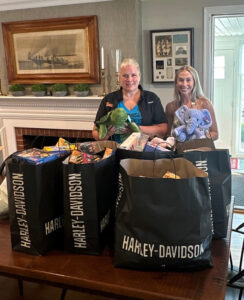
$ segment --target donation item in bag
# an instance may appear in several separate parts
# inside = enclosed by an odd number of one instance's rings
[[[79,149],[86,150],[92,155],[96,153],[102,153],[102,159],[97,161],[88,162],[79,164],[70,162],[68,157],[63,163],[64,193],[64,228],[65,250],[80,254],[88,254],[99,255],[105,244],[112,235],[112,222],[115,208],[115,204],[117,192],[118,170],[115,165],[115,152],[117,147],[117,143],[112,141],[101,141],[99,142],[86,142],[84,146],[82,142],[78,147]],[[106,148],[113,149],[110,156],[106,154]]]
[[[202,138],[204,139],[194,139],[183,142],[177,142],[176,145],[176,150],[178,154],[181,154],[185,152],[186,151],[192,150],[192,151],[197,149],[200,150],[206,151],[209,150],[214,150],[215,148],[214,142],[212,139],[206,138]]]
[[[133,150],[129,148],[122,148],[120,145],[116,152],[116,156],[118,161],[123,160],[121,159],[131,158],[149,160],[153,160],[161,158],[171,158],[175,156],[175,154],[173,150],[174,142],[174,138],[169,137],[167,140],[164,140],[156,137],[154,138],[149,142],[147,141],[149,136],[145,135],[142,135],[142,139],[144,139],[144,146],[143,150],[139,151],[136,148]],[[147,137],[145,141],[145,136]],[[170,140],[171,144],[169,142]],[[166,147],[169,146],[171,147]]]
[[[62,246],[63,242],[63,200],[62,177],[62,161],[65,157],[56,157],[50,160],[49,158],[45,161],[45,156],[41,155],[39,162],[36,156],[32,161],[23,157],[21,152],[17,152],[10,156],[6,161],[6,169],[8,193],[10,226],[12,247],[14,250],[36,255],[43,255],[48,251]]]
[[[203,170],[208,173],[209,180],[209,184],[212,207],[213,219],[213,231],[214,229],[213,237],[214,239],[225,238],[227,233],[230,203],[231,203],[231,174],[230,157],[228,149],[217,149],[210,151],[189,151],[183,153],[183,156],[190,161],[199,168]]]
[[[210,248],[212,236],[211,206],[208,189],[208,178],[206,173],[196,167],[184,158],[160,159],[155,161],[131,159],[125,159],[120,162],[119,189],[116,214],[115,232],[114,266],[148,270],[187,269],[195,269],[212,266]],[[171,176],[167,179],[162,177],[170,172]],[[174,178],[173,174],[179,176]]]

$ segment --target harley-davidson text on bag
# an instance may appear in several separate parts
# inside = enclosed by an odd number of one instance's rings
[[[215,149],[217,150],[205,151],[194,151],[184,152],[183,156],[194,164],[199,168],[208,173],[209,181],[209,187],[211,199],[213,216],[213,238],[217,239],[226,237],[228,224],[229,211],[231,200],[231,174],[230,157],[228,149]]]
[[[139,269],[155,269],[153,270],[199,268],[211,266],[211,253],[210,248],[212,237],[211,205],[209,195],[207,174],[182,157],[174,159],[159,159],[155,161],[131,159],[123,159],[120,164],[119,191],[117,199],[117,204],[115,228],[114,266],[123,267]]]
[[[36,165],[15,155],[7,159],[6,163],[9,210],[11,237],[12,246],[13,250],[24,252],[29,254],[40,255],[44,254],[49,250],[56,248],[61,248],[63,244],[63,200],[62,177],[62,162],[63,158],[57,157],[53,160],[41,163]]]
[[[65,250],[80,254],[91,254],[98,255],[109,240],[112,235],[112,225],[114,221],[114,214],[118,180],[118,168],[116,167],[115,158],[116,143],[108,140],[105,144],[100,142],[91,142],[92,146],[88,143],[79,146],[82,150],[89,149],[90,153],[97,153],[104,149],[104,146],[112,148],[114,152],[110,156],[94,162],[79,164],[70,163],[68,158],[63,162],[64,190],[64,228]]]

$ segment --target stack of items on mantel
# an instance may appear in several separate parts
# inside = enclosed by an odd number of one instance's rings
[[[100,255],[105,247],[111,247],[113,255],[111,259],[115,267],[122,267],[146,270],[200,269],[212,266],[211,255],[211,245],[212,239],[226,238],[229,209],[231,198],[231,173],[229,153],[226,149],[215,149],[213,142],[205,138],[195,138],[181,142],[177,141],[177,137],[170,137],[165,140],[156,137],[152,139],[138,131],[132,123],[132,133],[120,144],[113,141],[95,141],[73,144],[61,139],[53,146],[47,146],[42,149],[30,149],[12,154],[6,162],[11,237],[13,250],[42,255],[55,248],[65,251],[80,254]]]

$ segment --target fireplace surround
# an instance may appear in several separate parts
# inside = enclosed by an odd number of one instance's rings
[[[81,142],[89,140],[92,140],[92,135],[91,130],[83,130],[55,129],[33,128],[15,128],[16,142],[17,151],[18,151],[34,147],[41,148],[45,146],[55,145],[60,137],[64,138],[68,141],[73,142]]]
[[[27,145],[25,143],[24,135],[67,137],[74,138],[91,139],[91,132],[96,113],[102,98],[97,96],[79,97],[72,96],[64,97],[55,97],[51,96],[41,97],[25,96],[21,97],[5,96],[0,96],[0,113],[1,127],[4,130],[0,130],[2,146],[3,146],[3,159],[15,151],[24,149]]]

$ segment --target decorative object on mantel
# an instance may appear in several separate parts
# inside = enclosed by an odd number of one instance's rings
[[[102,93],[98,96],[104,97],[106,94],[106,83],[104,61],[104,49],[105,48],[101,47],[100,54],[100,69],[101,83],[103,88]],[[115,52],[115,70],[116,68],[115,77],[115,86],[111,88],[114,90],[116,90],[115,91],[120,89],[119,70],[119,66],[121,62],[121,53],[120,49],[116,49]],[[114,50],[112,50],[112,59],[114,65]]]
[[[24,96],[25,94],[25,86],[21,84],[13,84],[9,86],[9,90],[13,96]]]
[[[106,91],[105,76],[105,70],[103,69],[101,69],[101,80],[103,88],[103,90],[100,96],[104,97],[106,95]]]
[[[100,96],[104,97],[106,94],[105,78],[104,62],[104,49],[105,48],[101,47],[101,61],[100,59],[101,67],[100,73],[101,77],[101,81],[103,89],[102,94]]]
[[[120,88],[119,72],[120,58],[121,58],[120,51],[119,49],[116,49],[116,83],[115,90],[119,90]]]
[[[46,95],[47,89],[45,85],[43,84],[34,84],[33,86],[32,84],[31,90],[33,95],[38,96],[36,97],[44,96]]]
[[[1,78],[0,80],[0,96],[2,96],[3,95],[1,87]]]
[[[88,96],[89,92],[90,92],[90,88],[89,84],[82,83],[79,83],[75,84],[73,88],[75,95],[79,97],[83,97]]]
[[[66,96],[68,93],[68,86],[66,84],[62,83],[57,83],[53,85],[52,85],[51,89],[52,91],[52,95],[55,96],[59,97]]]

